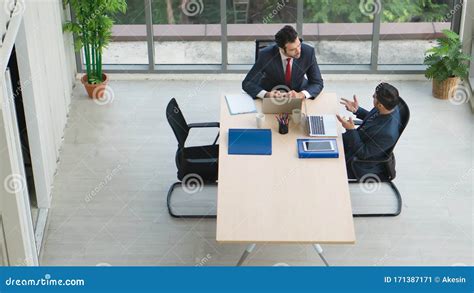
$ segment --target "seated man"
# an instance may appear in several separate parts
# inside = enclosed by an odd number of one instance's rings
[[[363,119],[362,123],[356,130],[352,117],[347,120],[337,115],[337,117],[346,131],[343,135],[343,140],[346,160],[346,164],[349,178],[356,178],[352,171],[351,162],[355,157],[365,160],[376,160],[387,159],[389,154],[386,152],[395,145],[400,134],[400,115],[398,107],[399,101],[399,94],[397,89],[393,86],[387,83],[381,83],[376,87],[373,99],[374,108],[370,112],[360,107],[355,94],[352,102],[342,97],[341,104],[345,105],[346,109],[355,114],[359,119]],[[372,174],[382,179],[387,177],[385,167],[379,163],[361,163],[355,165],[355,171],[359,178],[368,174]],[[393,166],[394,169],[395,162],[392,162]]]
[[[306,44],[300,42],[297,33],[292,26],[287,25],[280,30],[275,36],[275,40],[276,44],[265,48],[260,51],[256,62],[243,81],[242,86],[243,90],[249,94],[252,98],[276,97],[280,97],[280,89],[287,89],[289,97],[294,98],[307,98],[314,99],[323,90],[323,82],[319,68],[316,60],[314,48]],[[308,79],[304,78],[306,73]]]

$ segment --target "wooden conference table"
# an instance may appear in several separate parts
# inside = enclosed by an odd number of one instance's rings
[[[338,128],[337,144],[339,149],[339,159],[298,159],[296,139],[308,137],[301,125],[290,122],[289,133],[284,135],[278,134],[278,127],[274,114],[266,114],[264,128],[272,129],[272,156],[246,155],[228,155],[228,128],[256,128],[256,113],[230,115],[225,98],[221,97],[220,113],[220,132],[219,161],[216,240],[220,243],[249,243],[238,264],[241,265],[252,251],[257,243],[311,243],[327,266],[327,263],[322,255],[322,250],[319,244],[351,244],[355,242],[354,228],[341,132],[343,127]],[[339,107],[335,93],[321,93],[316,100],[307,100],[302,112],[306,109],[308,114],[336,114]],[[258,113],[261,109],[261,101],[257,99],[256,104]]]

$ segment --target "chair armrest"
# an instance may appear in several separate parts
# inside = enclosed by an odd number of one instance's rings
[[[352,161],[352,164],[357,163],[387,163],[391,160],[390,158],[381,160],[363,160],[358,158],[354,158]]]
[[[191,128],[202,128],[215,127],[219,128],[220,127],[220,123],[218,122],[203,122],[201,123],[192,123],[188,124],[188,127]]]

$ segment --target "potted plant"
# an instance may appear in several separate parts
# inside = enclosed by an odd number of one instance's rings
[[[118,12],[125,13],[127,5],[125,0],[64,0],[65,5],[70,4],[75,17],[74,21],[69,21],[65,23],[63,29],[76,35],[75,42],[75,50],[79,51],[84,47],[84,56],[86,68],[86,73],[81,79],[90,98],[102,98],[108,82],[108,77],[102,70],[102,56],[103,50],[108,44],[110,40],[112,27],[114,23],[110,16]]]
[[[462,53],[462,45],[458,34],[450,30],[446,29],[441,32],[445,35],[437,40],[438,45],[425,51],[427,54],[424,60],[424,64],[428,66],[425,72],[425,76],[429,79],[432,79],[432,90],[434,97],[441,99],[448,99],[452,97],[460,79],[465,79],[468,75],[468,66],[466,61],[470,61],[470,56],[466,54]]]

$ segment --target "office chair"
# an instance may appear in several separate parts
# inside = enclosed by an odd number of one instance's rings
[[[255,50],[255,62],[257,61],[260,50],[271,45],[275,44],[275,40],[273,39],[258,39],[254,42],[256,43]],[[303,40],[301,37],[300,40],[301,44],[303,41]]]
[[[409,107],[404,100],[400,97],[399,109],[401,118],[399,132],[400,130],[400,134],[394,145],[387,151],[388,155],[386,159],[380,160],[363,160],[356,157],[350,162],[352,172],[356,178],[355,180],[349,180],[349,183],[358,184],[363,183],[367,180],[374,179],[369,177],[368,175],[365,179],[363,175],[357,173],[355,166],[359,164],[370,163],[379,163],[384,164],[386,171],[387,176],[383,176],[380,178],[380,182],[388,183],[394,193],[397,200],[397,209],[395,213],[385,213],[357,214],[353,214],[354,217],[388,217],[397,216],[401,213],[402,207],[402,198],[400,193],[396,186],[393,182],[396,176],[395,163],[395,158],[393,150],[409,121],[410,115]]]
[[[176,186],[187,182],[182,181],[190,180],[189,184],[216,184],[218,176],[218,152],[219,146],[217,143],[219,136],[219,132],[211,145],[196,146],[190,147],[185,147],[185,143],[191,128],[203,128],[214,127],[219,128],[219,122],[193,123],[188,125],[176,101],[173,97],[168,104],[166,110],[167,119],[175,135],[178,142],[178,147],[176,153],[175,160],[177,168],[177,178],[181,181],[173,183],[168,191],[167,200],[168,213],[173,217],[180,218],[215,218],[215,215],[179,215],[174,213],[170,204],[173,191]]]

